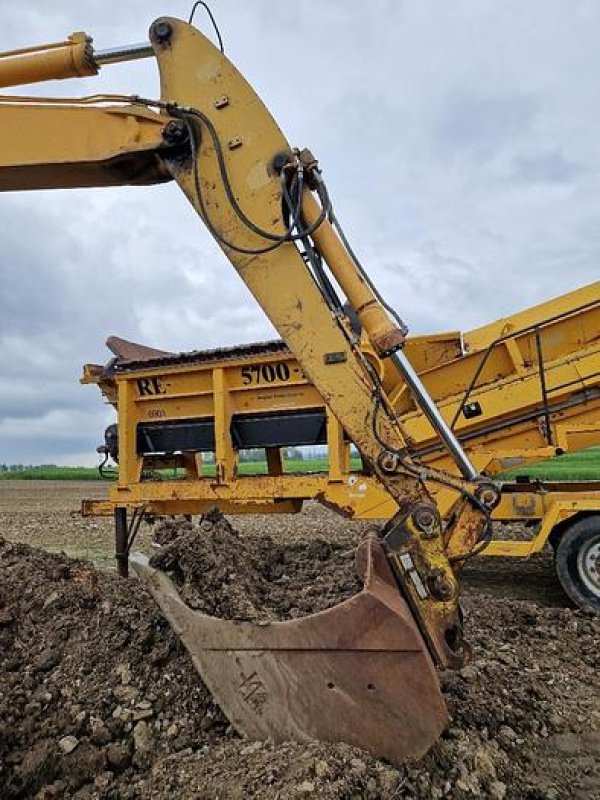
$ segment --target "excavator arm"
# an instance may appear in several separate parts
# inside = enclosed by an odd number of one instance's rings
[[[160,18],[150,27],[150,44],[110,52],[109,61],[154,54],[160,73],[160,99],[151,100],[113,96],[67,100],[11,97],[0,100],[0,186],[2,190],[157,183],[174,178],[346,432],[400,509],[359,560],[369,580],[397,587],[408,606],[434,663],[442,667],[458,667],[465,659],[456,577],[445,551],[445,539],[452,538],[454,550],[468,556],[484,539],[498,491],[480,478],[423,387],[402,351],[406,328],[382,300],[339,230],[319,164],[309,151],[293,150],[257,94],[222,52],[193,27],[173,18]],[[379,358],[390,358],[457,463],[461,478],[427,468],[410,458],[405,437],[377,374],[362,350],[338,295],[340,290],[351,305]],[[76,35],[60,45],[0,57],[0,84],[13,85],[19,81],[15,58],[20,60],[24,81],[95,73],[104,57],[94,54],[89,38]],[[444,533],[440,514],[426,486],[429,481],[441,482],[458,492],[449,528]],[[125,449],[133,432],[121,424],[119,447]]]

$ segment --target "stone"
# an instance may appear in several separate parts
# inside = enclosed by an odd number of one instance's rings
[[[133,701],[136,697],[137,691],[133,686],[127,685],[122,685],[115,687],[112,691],[113,696],[122,703]]]
[[[489,796],[492,800],[504,800],[506,795],[507,787],[503,782],[497,780],[492,782],[491,782],[488,788]]]
[[[500,727],[498,733],[497,738],[501,745],[505,746],[509,746],[516,742],[517,738],[516,732],[508,726],[504,725]]]
[[[118,771],[124,771],[131,763],[131,753],[129,747],[123,743],[112,743],[106,750],[106,757],[109,765]]]
[[[315,763],[314,768],[315,773],[317,777],[322,778],[326,777],[330,771],[328,763],[326,761],[320,760]]]
[[[79,742],[76,736],[68,735],[63,737],[59,740],[58,744],[63,753],[68,754],[74,751],[77,746],[78,746]]]
[[[382,790],[387,794],[393,794],[397,792],[401,778],[401,774],[399,771],[392,768],[384,768],[381,772],[379,780]]]
[[[247,755],[256,752],[262,748],[264,742],[257,740],[252,742],[248,745],[243,748],[240,752],[241,755]]]
[[[100,746],[108,744],[112,739],[112,735],[108,728],[103,725],[99,725],[94,727],[91,734],[90,738],[93,743]]]
[[[116,671],[120,678],[122,685],[129,685],[132,679],[132,675],[131,670],[129,664],[119,664],[116,669]]]
[[[496,777],[496,771],[495,766],[491,758],[489,753],[485,747],[478,747],[475,751],[473,759],[476,770],[481,774],[487,777]]]
[[[365,762],[360,759],[356,758],[351,758],[350,763],[351,767],[356,771],[361,773],[366,770],[366,766]]]
[[[134,709],[132,718],[135,723],[142,720],[148,719],[152,717],[154,713],[152,709]]]
[[[478,675],[478,669],[473,665],[467,665],[459,670],[459,675],[466,680],[471,680],[475,679]]]
[[[300,794],[312,794],[315,790],[315,784],[312,782],[307,780],[300,783],[297,787],[297,792]]]
[[[135,725],[133,732],[134,745],[136,752],[146,753],[152,749],[152,734],[148,725],[147,722],[142,720]]]
[[[58,591],[54,591],[48,595],[44,601],[43,605],[43,609],[46,609],[60,597],[60,593]]]
[[[39,671],[46,672],[57,666],[60,660],[56,651],[49,650],[45,650],[34,660],[34,668]]]

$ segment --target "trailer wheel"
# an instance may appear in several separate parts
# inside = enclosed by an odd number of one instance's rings
[[[558,577],[565,592],[576,605],[585,610],[600,612],[600,516],[585,517],[566,528],[555,545],[555,564]]]

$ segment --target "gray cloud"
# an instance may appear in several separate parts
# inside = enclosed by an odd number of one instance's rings
[[[592,78],[600,67],[597,43],[600,9],[593,0],[489,1],[375,0],[369,4],[311,0],[290,4],[264,0],[247,3],[219,0],[213,4],[229,54],[259,92],[294,144],[311,147],[321,160],[340,217],[372,277],[415,332],[470,328],[598,278],[600,195],[599,106]],[[112,333],[167,349],[182,350],[252,341],[274,335],[270,324],[174,185],[153,188],[7,194],[0,196],[2,267],[0,271],[0,461],[79,462],[92,454],[110,414],[93,388],[77,385],[82,363],[107,360],[104,339]],[[36,0],[27,0],[3,9],[2,49],[60,39],[74,30],[86,29],[100,48],[142,40],[152,20],[164,12],[186,18],[191,3],[132,0],[118,5],[79,0],[54,0],[51,16]],[[98,78],[30,88],[35,94],[81,94],[108,91],[157,95],[156,70],[149,61],[105,69]],[[196,21],[207,31],[202,15]]]

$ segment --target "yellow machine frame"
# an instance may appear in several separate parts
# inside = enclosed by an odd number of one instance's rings
[[[390,519],[398,510],[397,504],[369,471],[350,470],[350,440],[282,341],[236,348],[179,355],[153,353],[145,360],[135,360],[135,352],[108,368],[87,364],[81,382],[98,384],[106,398],[117,408],[119,424],[125,435],[120,438],[118,481],[111,485],[109,501],[83,501],[84,515],[113,514],[116,506],[156,514],[200,514],[217,505],[224,513],[295,513],[307,499],[315,499],[349,517],[360,519]],[[600,442],[600,345],[596,333],[600,326],[600,281],[465,334],[451,333],[407,338],[405,349],[446,419],[456,418],[456,429],[477,468],[492,475],[508,467],[540,460]],[[280,445],[267,447],[267,475],[249,475],[239,473],[239,454],[231,435],[237,417],[313,413],[319,408],[324,416],[329,459],[328,471],[323,473],[285,474]],[[493,541],[483,552],[488,555],[526,556],[541,549],[555,528],[576,514],[600,509],[600,493],[592,482],[524,485],[505,482],[500,503],[494,511],[494,520],[540,522],[535,535],[527,542]],[[364,343],[365,348],[397,410],[411,447],[425,461],[450,470],[450,458],[435,439],[432,428],[407,394],[399,376]],[[148,425],[197,419],[214,422],[214,476],[208,475],[201,451],[144,455],[138,443],[139,431]],[[454,503],[454,493],[441,487],[435,491],[438,507],[447,515]],[[158,472],[162,468],[179,468],[179,477],[173,479]],[[288,416],[286,424],[293,425],[294,416]]]

